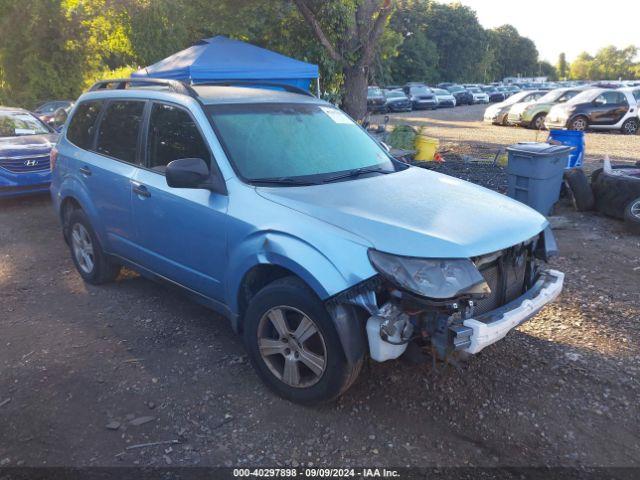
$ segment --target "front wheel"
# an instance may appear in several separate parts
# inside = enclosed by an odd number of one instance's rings
[[[531,128],[532,128],[536,130],[541,130],[545,129],[545,122],[546,114],[542,113],[540,113],[534,117],[531,123]]]
[[[587,118],[582,116],[579,116],[575,118],[569,123],[569,129],[571,130],[580,131],[584,131],[586,130],[588,126],[588,122]]]
[[[258,292],[249,304],[244,320],[244,341],[252,364],[263,382],[277,394],[295,403],[310,404],[329,401],[339,396],[352,384],[360,370],[362,362],[352,366],[348,363],[332,319],[320,299],[301,281],[295,277],[287,277],[275,281]]]
[[[640,125],[638,120],[634,119],[629,119],[623,123],[621,130],[622,133],[626,135],[634,135],[638,132]]]

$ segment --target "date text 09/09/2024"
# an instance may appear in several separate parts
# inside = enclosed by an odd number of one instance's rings
[[[262,478],[275,477],[290,478],[298,476],[312,478],[397,478],[401,475],[397,470],[382,468],[364,468],[360,469],[348,468],[306,468],[302,469],[290,468],[258,468],[256,469],[233,469],[233,477],[264,477]]]

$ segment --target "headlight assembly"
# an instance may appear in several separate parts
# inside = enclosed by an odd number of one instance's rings
[[[487,295],[491,292],[489,287],[485,280],[471,260],[467,259],[432,259],[396,256],[369,249],[369,259],[376,270],[389,281],[398,287],[420,296],[438,300],[453,299],[463,296],[480,297]]]

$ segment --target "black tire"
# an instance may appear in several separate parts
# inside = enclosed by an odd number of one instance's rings
[[[546,113],[538,113],[532,120],[530,126],[530,128],[537,130],[545,130],[545,127],[544,122],[546,117]]]
[[[590,177],[591,185],[594,185],[597,181],[599,175],[603,172],[603,168],[598,168],[592,172]]]
[[[637,134],[640,127],[640,122],[636,119],[633,118],[626,120],[623,124],[621,128],[621,133],[625,134],[626,135],[633,135]]]
[[[635,233],[640,234],[640,196],[630,202],[625,209],[624,216],[625,222],[630,230]]]
[[[363,364],[362,359],[352,366],[347,360],[333,321],[322,302],[306,284],[296,277],[286,277],[275,281],[263,288],[251,299],[244,318],[244,341],[251,363],[264,383],[277,394],[293,402],[307,405],[331,401],[346,391],[356,379]],[[284,365],[294,349],[285,349],[284,353],[273,353],[268,357],[263,357],[260,351],[260,340],[283,341],[285,345],[293,345],[298,342],[290,337],[287,342],[276,330],[273,323],[266,323],[271,329],[272,337],[263,337],[265,322],[270,322],[266,313],[289,309],[284,316],[290,335],[294,334],[296,315],[308,317],[317,329],[316,345],[321,344],[324,355],[323,371],[319,375],[311,371],[302,360],[295,360],[296,364],[298,382],[302,383],[303,373],[316,382],[306,386],[295,387],[285,382],[286,371]],[[282,372],[279,379],[277,362],[282,362]],[[299,352],[301,342],[295,349]],[[315,353],[321,356],[316,348]]]
[[[114,281],[120,273],[121,267],[108,258],[104,252],[85,212],[79,209],[75,209],[69,216],[65,228],[65,236],[69,241],[69,246],[73,262],[84,281],[90,284],[98,285]],[[74,239],[74,232],[85,232],[89,241],[90,239],[92,250],[92,258],[91,269],[87,263],[82,263],[82,256],[76,253],[76,249],[77,245]]]
[[[564,178],[574,205],[577,211],[584,211],[593,210],[595,203],[594,196],[588,179],[583,170],[578,168],[574,168],[565,171]]]
[[[595,205],[597,210],[605,214],[616,218],[623,219],[625,210],[629,203],[640,196],[640,180],[630,176],[618,175],[609,175],[601,171],[596,177],[592,187],[595,199]]]
[[[580,115],[571,120],[569,123],[569,130],[582,131],[586,131],[588,127],[588,121],[587,117]]]

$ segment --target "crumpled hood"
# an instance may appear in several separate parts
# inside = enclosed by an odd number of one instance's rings
[[[32,154],[47,154],[55,144],[57,140],[58,134],[52,133],[51,134],[35,135],[29,135],[10,137],[4,137],[0,138],[0,157],[29,155]]]
[[[523,204],[498,193],[452,177],[416,167],[396,173],[309,187],[257,187],[257,192],[265,198],[353,233],[377,250],[406,256],[444,258],[466,258],[494,252],[529,239],[541,232],[548,225],[545,217]]]

